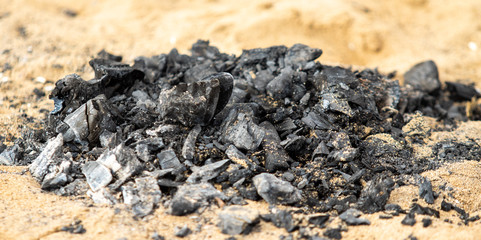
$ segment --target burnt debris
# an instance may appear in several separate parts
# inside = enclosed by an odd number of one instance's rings
[[[136,217],[148,216],[162,203],[172,215],[186,215],[206,208],[215,203],[220,206],[245,204],[245,199],[264,200],[272,205],[288,205],[306,208],[304,213],[319,217],[308,220],[315,226],[324,226],[330,215],[314,215],[334,211],[349,225],[369,224],[369,220],[358,217],[363,213],[371,213],[388,209],[387,202],[391,191],[403,183],[403,176],[422,172],[439,165],[414,157],[413,147],[428,130],[411,132],[402,127],[422,115],[435,117],[448,123],[468,119],[460,102],[480,95],[473,87],[454,83],[441,84],[435,63],[431,61],[418,64],[405,74],[405,87],[397,81],[372,69],[359,70],[323,65],[315,60],[322,54],[321,50],[298,44],[291,47],[279,46],[246,50],[238,57],[222,53],[208,42],[200,40],[192,46],[192,55],[179,54],[177,50],[151,57],[137,57],[133,66],[119,62],[123,58],[103,51],[89,63],[95,73],[94,79],[86,81],[76,74],[70,74],[59,80],[50,96],[54,103],[53,110],[47,117],[44,130],[30,132],[30,137],[2,151],[0,158],[2,164],[30,164],[29,170],[43,188],[64,195],[88,194],[96,203],[127,203]],[[259,214],[247,208],[228,206],[219,215],[221,231],[230,235],[247,234],[259,221]],[[433,158],[440,161],[479,159],[479,147],[474,141],[461,142],[453,140],[433,146]],[[262,218],[290,231],[301,229],[288,211],[278,211]],[[428,179],[420,182],[420,196],[428,203],[433,203],[433,193]],[[409,213],[403,223],[412,226],[415,213],[433,215],[418,207]],[[324,230],[324,236],[337,239],[341,237],[340,228]],[[481,119],[474,110],[469,116],[473,119]],[[470,156],[462,157],[464,149],[469,149]],[[180,228],[178,236],[188,235]]]

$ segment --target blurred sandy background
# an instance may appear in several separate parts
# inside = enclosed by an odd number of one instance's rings
[[[150,56],[168,52],[175,47],[182,53],[189,54],[188,49],[198,39],[208,40],[222,52],[239,55],[244,49],[301,43],[320,48],[325,52],[318,60],[324,64],[376,68],[385,73],[397,71],[400,81],[404,72],[418,62],[431,59],[437,63],[442,81],[474,82],[481,87],[481,1],[415,0],[382,1],[328,0],[309,1],[267,0],[260,1],[212,0],[145,0],[129,1],[107,0],[103,1],[55,0],[48,1],[30,0],[0,0],[0,135],[7,137],[6,144],[18,134],[24,124],[29,124],[53,106],[47,97],[56,80],[70,73],[77,73],[86,79],[94,77],[87,61],[102,49],[123,56],[126,63],[132,63],[136,56]],[[89,207],[89,201],[84,199],[74,201],[42,192],[28,174],[19,176],[24,167],[0,167],[0,239],[60,239],[73,238],[86,239],[147,238],[155,231],[171,239],[174,226],[187,222],[195,228],[195,219],[167,217],[160,208],[153,217],[135,222],[125,210],[116,215],[110,207]],[[354,228],[343,235],[349,238],[382,239],[404,239],[412,233],[420,239],[440,238],[451,239],[457,235],[460,239],[475,238],[481,234],[480,225],[467,227],[436,221],[432,227],[425,229],[419,223],[414,227],[400,226],[401,219],[380,220],[374,215],[369,217],[374,222],[371,226]],[[477,177],[481,169],[477,163],[465,163],[446,167],[465,175],[474,182],[466,186],[466,180],[458,179],[458,185],[467,189],[465,207],[471,211],[479,211],[479,201],[476,196],[481,188],[481,180]],[[191,239],[226,239],[215,226],[216,219],[213,214],[211,221],[201,233],[191,235]],[[284,232],[268,224],[261,224],[260,231],[246,237],[276,239]],[[88,232],[83,235],[73,235],[57,230],[75,219],[81,219]],[[413,198],[417,191],[406,188],[400,196]],[[39,97],[33,93],[34,88],[45,92],[47,96]],[[471,123],[467,129],[478,129],[478,123]],[[266,209],[266,205],[254,204],[260,209]],[[444,176],[440,170],[432,176]]]

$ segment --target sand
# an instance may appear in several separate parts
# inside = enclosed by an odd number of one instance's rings
[[[397,71],[397,78],[402,81],[402,74],[417,62],[432,59],[437,63],[442,81],[474,82],[480,88],[481,80],[481,0],[454,1],[438,0],[361,1],[345,0],[291,1],[179,0],[160,1],[148,0],[127,1],[21,0],[0,0],[0,134],[7,136],[6,143],[11,145],[12,136],[18,136],[24,125],[35,125],[42,116],[53,107],[47,95],[57,80],[70,73],[76,73],[87,79],[94,77],[87,61],[102,49],[123,56],[126,63],[132,63],[135,56],[150,56],[167,52],[175,46],[181,53],[187,53],[191,45],[199,38],[208,40],[223,52],[238,54],[244,49],[282,44],[290,46],[298,42],[323,49],[324,53],[318,60],[324,64],[376,68],[385,73]],[[185,221],[193,230],[198,225],[196,215],[185,217],[174,217],[166,215],[163,208],[159,208],[154,215],[142,220],[134,220],[124,206],[111,207],[95,205],[85,196],[76,199],[61,197],[43,192],[28,173],[22,174],[26,167],[0,167],[0,239],[115,239],[123,237],[130,239],[146,239],[155,231],[169,239],[173,238],[174,226],[182,226]],[[379,214],[365,216],[373,222],[370,226],[351,227],[342,235],[348,239],[405,239],[411,234],[419,239],[474,239],[481,234],[481,224],[460,225],[455,212],[451,211],[436,219],[431,227],[423,228],[418,215],[415,227],[401,226],[402,216],[389,220],[379,220]],[[447,182],[457,190],[453,195],[458,204],[471,213],[477,214],[481,209],[481,201],[478,196],[481,189],[481,165],[477,162],[462,162],[448,165],[438,170],[422,174],[432,179],[435,188]],[[229,236],[221,234],[215,224],[218,207],[213,206],[204,213],[210,221],[203,223],[202,231],[190,235],[189,239],[224,239]],[[458,132],[435,133],[430,138],[434,141],[444,138],[469,134],[480,143],[481,123],[471,122],[462,126]],[[242,237],[248,239],[277,239],[286,232],[263,222],[251,235]],[[406,205],[417,195],[417,187],[405,186],[394,191],[389,201]],[[59,231],[61,227],[67,225],[76,219],[81,220],[87,232],[81,236]],[[250,203],[262,212],[268,212],[265,203]],[[37,97],[32,91],[36,88],[46,91],[47,96]],[[67,11],[76,13],[75,17],[68,15]],[[453,224],[444,222],[447,217]],[[5,70],[7,62],[11,69]]]

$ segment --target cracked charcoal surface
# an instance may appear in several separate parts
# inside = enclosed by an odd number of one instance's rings
[[[0,163],[6,165],[30,165],[29,170],[43,188],[64,195],[88,194],[96,203],[127,203],[138,218],[152,213],[160,203],[165,204],[172,215],[187,215],[221,200],[228,205],[244,203],[244,199],[263,200],[273,205],[291,205],[305,209],[304,214],[324,214],[311,219],[312,224],[323,226],[332,211],[347,215],[344,221],[354,225],[368,223],[351,212],[373,213],[393,208],[386,204],[392,189],[407,183],[405,177],[438,167],[444,162],[481,159],[481,147],[473,140],[448,139],[432,146],[432,161],[417,158],[413,152],[413,144],[421,141],[431,130],[403,128],[422,116],[434,117],[449,127],[457,120],[467,120],[465,107],[458,105],[480,95],[472,86],[455,83],[441,84],[435,63],[431,61],[418,64],[405,74],[406,86],[400,86],[398,81],[371,69],[357,70],[324,65],[316,60],[323,52],[301,44],[244,50],[240,56],[222,53],[207,41],[200,40],[194,44],[190,55],[181,54],[176,50],[150,57],[137,57],[132,66],[121,62],[121,57],[103,51],[89,62],[95,73],[94,79],[86,81],[74,73],[58,80],[50,96],[54,103],[43,130],[27,132],[10,147],[1,146]],[[306,229],[295,222],[275,223],[282,217],[291,216],[289,212],[278,211],[269,218],[276,224],[289,230]],[[427,203],[432,202],[432,189],[425,180],[420,185],[420,195]],[[414,205],[408,215],[421,214],[436,216],[436,211]],[[245,222],[228,223],[234,233],[245,232]],[[324,237],[341,238],[340,228],[324,230]],[[481,120],[481,108],[474,107],[469,119]],[[411,218],[407,217],[405,223],[412,224]]]

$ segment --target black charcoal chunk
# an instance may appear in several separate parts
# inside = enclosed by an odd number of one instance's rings
[[[290,172],[285,172],[282,176],[283,179],[289,182],[292,182],[295,178],[294,174]]]
[[[233,83],[233,77],[228,73],[219,73],[210,76],[200,81],[189,84],[181,83],[168,90],[163,90],[159,97],[161,118],[170,122],[176,123],[180,123],[186,126],[192,126],[198,124],[203,125],[207,125],[213,117],[225,107],[232,93]]]
[[[97,191],[88,190],[87,193],[87,194],[95,203],[99,204],[103,204],[114,205],[118,203],[118,201],[116,197],[114,196],[110,190],[104,187],[102,188],[101,188]]]
[[[191,183],[191,184],[195,183],[206,182],[217,177],[220,173],[227,169],[229,165],[230,160],[229,159],[225,159],[214,163],[203,165],[205,166],[199,167],[194,166],[191,168],[193,172],[192,173],[186,181],[187,183]]]
[[[287,50],[284,61],[287,66],[293,66],[294,68],[303,67],[309,62],[316,59],[322,55],[322,51],[321,49],[311,48],[309,46],[302,44],[295,44]]]
[[[64,137],[64,141],[68,142],[74,140],[78,143],[86,142],[93,143],[98,142],[100,134],[102,130],[107,130],[111,132],[116,132],[116,124],[112,121],[113,114],[109,111],[113,108],[108,104],[104,95],[100,95],[88,101],[82,105],[72,113],[66,116],[64,123],[69,127],[64,127],[60,124],[57,128],[57,133],[62,133]]]
[[[137,157],[139,157],[139,159],[145,162],[150,162],[148,161],[152,160],[152,156],[149,151],[149,146],[148,148],[147,144],[137,144],[135,147],[135,152],[137,153]]]
[[[427,204],[433,204],[434,202],[434,197],[432,187],[432,185],[429,179],[424,177],[422,177],[419,182],[419,196],[425,200]]]
[[[0,136],[0,154],[4,152],[3,151],[8,147],[4,144],[3,140],[4,142],[5,138],[5,137],[1,135]],[[18,149],[18,146],[17,147]]]
[[[97,57],[101,59],[112,60],[110,61],[121,62],[122,60],[122,56],[118,55],[115,55],[108,52],[103,49],[101,51],[97,53]]]
[[[274,126],[270,122],[266,121],[258,125],[265,130],[265,135],[262,141],[262,147],[265,152],[266,157],[265,158],[265,168],[270,172],[278,170],[286,169],[289,167],[289,163],[293,161],[292,160],[285,150],[282,148],[280,138]]]
[[[481,218],[479,215],[475,215],[475,216],[470,217],[465,220],[467,222],[474,222],[480,220]],[[462,219],[462,216],[461,217]]]
[[[272,174],[266,173],[262,173],[255,176],[252,180],[256,189],[258,194],[267,202],[270,204],[293,204],[299,202],[301,199],[301,191],[294,187],[288,182],[279,179]]]
[[[361,143],[360,152],[364,164],[366,164],[371,168],[383,168],[394,169],[402,173],[409,173],[407,168],[409,167],[409,163],[404,160],[411,157],[411,151],[410,147],[405,144],[405,142],[395,139],[392,135],[384,133],[380,134],[376,134],[370,135]]]
[[[443,198],[443,201],[441,203],[441,210],[445,211],[449,211],[454,208],[453,204],[452,204],[448,202],[446,202]]]
[[[282,69],[280,74],[267,84],[266,89],[268,95],[275,99],[280,100],[290,96],[292,93],[292,88],[291,90],[292,84],[294,71],[289,67]]]
[[[160,201],[162,194],[156,180],[152,177],[139,177],[135,179],[135,184],[131,182],[125,184],[121,187],[124,203],[131,206],[133,212],[136,217],[143,217],[148,215],[152,213],[157,205]]]
[[[55,166],[55,168],[50,167],[50,173],[46,174],[44,178],[41,185],[41,188],[45,190],[52,189],[57,189],[67,184],[68,182],[68,176],[70,173],[72,163],[71,159],[67,160],[63,160],[60,164],[60,165]]]
[[[14,165],[19,153],[20,147],[16,144],[12,146],[5,149],[4,150],[0,149],[0,165],[5,165],[7,166]],[[2,145],[2,140],[0,137],[0,145]]]
[[[55,114],[63,112],[64,113],[70,112],[76,109],[89,100],[102,93],[101,87],[98,81],[86,81],[82,79],[79,75],[75,74],[69,74],[55,83],[56,87],[54,88],[49,96],[49,98],[54,100],[55,108],[52,114]]]
[[[203,63],[195,65],[187,70],[184,75],[184,82],[187,83],[193,83],[201,80],[204,78],[210,76],[208,75],[216,74],[217,72],[214,65],[212,61],[204,61]]]
[[[313,214],[308,216],[308,222],[311,224],[315,225],[317,227],[321,227],[329,220],[330,216],[331,215],[325,214]]]
[[[45,147],[38,157],[33,161],[29,167],[29,170],[34,178],[39,182],[43,182],[45,176],[50,173],[50,169],[57,164],[62,156],[63,142],[63,134],[59,134],[57,137],[50,139],[47,143]]]
[[[161,178],[167,175],[172,173],[173,171],[173,169],[167,169],[163,170],[155,170],[151,172],[145,172],[143,173],[149,176],[151,176],[157,179]]]
[[[245,198],[250,200],[257,201],[259,200],[259,196],[255,187],[251,186],[252,187],[238,186],[237,188],[241,196]]]
[[[198,184],[187,184],[180,187],[179,188],[172,199],[169,208],[171,215],[182,216],[195,212],[199,207],[207,205],[209,201],[213,200],[215,198],[219,198],[223,200],[227,200],[227,197],[216,189],[209,183],[202,183]]]
[[[353,208],[350,208],[338,216],[348,225],[370,225],[370,221],[366,219],[362,218],[358,218],[360,217],[362,213],[358,210]]]
[[[159,186],[164,187],[172,188],[181,186],[184,183],[175,181],[165,178],[164,179],[160,179],[158,180],[158,184]]]
[[[239,58],[239,68],[245,66],[254,66],[260,63],[268,64],[270,62],[275,61],[282,56],[284,56],[288,48],[284,46],[273,46],[266,48],[259,48],[244,50]]]
[[[175,169],[179,169],[183,168],[183,164],[180,162],[175,153],[173,149],[168,149],[161,151],[157,156],[159,159],[160,165],[162,169],[168,169],[170,168]]]
[[[318,91],[329,91],[333,86],[337,86],[341,83],[348,86],[357,81],[355,75],[348,69],[337,67],[323,66],[322,72],[317,72],[314,76],[313,83],[315,87]]]
[[[330,152],[328,156],[328,159],[336,161],[344,162],[348,162],[354,160],[356,156],[357,157],[359,152],[357,148],[353,148],[349,146],[343,149],[335,150]]]
[[[121,63],[113,60],[107,59],[103,59],[97,58],[89,61],[89,64],[93,69],[95,73],[95,78],[100,80],[100,85],[104,94],[108,97],[113,96],[117,92],[122,92],[126,89],[133,85],[136,80],[143,80],[145,74],[141,71],[133,68],[126,64]]]
[[[292,215],[289,211],[284,210],[280,210],[276,208],[274,208],[270,214],[268,214],[262,215],[263,220],[271,222],[277,227],[286,229],[289,232],[291,232],[297,229],[298,229],[298,225],[295,222]]]
[[[92,190],[92,191],[96,192],[97,191],[103,187],[107,186],[112,180],[113,178],[109,168],[108,168],[96,161],[90,161],[83,165],[82,169],[82,173],[86,176],[87,182]]]
[[[64,100],[59,99],[55,97],[50,98],[54,101],[54,109],[49,113],[53,115],[54,115],[61,112],[63,109]]]
[[[281,144],[287,152],[296,152],[302,149],[303,144],[304,145],[306,138],[303,136],[299,136],[292,134],[293,135],[289,135],[286,140],[282,141]]]
[[[277,131],[281,132],[286,131],[297,129],[297,125],[295,124],[293,119],[288,117],[288,118],[285,119],[280,123],[275,126],[277,130]]]
[[[311,111],[306,116],[301,119],[303,123],[307,125],[309,128],[313,129],[326,130],[330,130],[335,128],[332,124],[327,118],[323,117],[322,116]]]
[[[225,171],[221,172],[216,180],[216,182],[223,182],[228,183],[235,187],[239,187],[243,184],[246,179],[246,178],[250,178],[253,174],[253,171],[242,167],[241,165],[235,164],[231,164]],[[225,181],[228,180],[228,182]]]
[[[402,221],[401,223],[404,225],[412,226],[416,223],[415,214],[411,212],[409,213],[408,213]]]
[[[160,235],[156,232],[155,232],[151,235],[151,239],[154,240],[165,240],[165,237],[161,235]]]
[[[342,239],[341,229],[339,228],[331,228],[324,231],[323,235],[331,239]]]
[[[238,196],[234,196],[234,198],[233,196],[229,202],[230,204],[235,205],[246,205],[248,204],[243,197]]]
[[[260,145],[266,133],[264,129],[256,124],[253,120],[251,115],[247,115],[243,112],[240,112],[236,109],[232,109],[227,117],[222,124],[223,134],[222,142],[234,144],[237,148],[252,151],[256,150]]]
[[[397,216],[398,214],[399,216],[399,213],[403,212],[403,211],[400,205],[396,204],[386,204],[384,208],[384,210],[392,214]]]
[[[424,228],[428,227],[432,224],[432,220],[429,218],[423,218],[422,220],[423,226]]]
[[[357,203],[359,209],[366,213],[372,213],[384,210],[386,204],[389,198],[391,192],[394,185],[394,181],[389,177],[384,177],[380,175],[376,175],[373,179],[368,182],[366,187],[362,190],[361,195]]]
[[[333,93],[326,93],[321,95],[320,106],[323,111],[328,111],[328,110],[342,113],[350,117],[352,117],[354,113],[353,112],[346,98],[341,97],[339,94]]]
[[[34,88],[33,92],[36,96],[36,99],[40,99],[44,97],[45,96],[45,92],[44,91],[37,88]]]
[[[120,144],[120,138],[117,133],[114,133],[107,130],[102,130],[99,136],[99,140],[100,144],[103,148],[109,148],[109,149],[113,148],[119,144]]]
[[[112,172],[116,178],[116,180],[114,184],[110,186],[113,189],[117,189],[126,181],[131,177],[136,175],[142,170],[143,166],[138,159],[132,148],[126,147],[123,143],[111,150],[105,150],[99,157],[96,162],[97,162],[108,168]]]
[[[413,203],[410,209],[410,213],[414,213],[424,215],[435,216],[433,217],[439,218],[440,216],[440,212],[432,208],[427,207],[423,207],[416,203]]]
[[[155,156],[155,154],[153,154],[165,146],[164,145],[162,138],[158,137],[151,137],[140,141],[136,143],[135,150],[139,159],[140,159],[145,162],[149,162],[152,161]]]
[[[86,194],[89,189],[89,187],[85,180],[81,179],[76,179],[72,182],[71,182],[64,186],[56,190],[55,193],[62,196],[74,196]]]
[[[404,83],[411,85],[414,89],[423,91],[428,93],[432,93],[440,89],[441,85],[439,78],[438,69],[436,65],[431,59],[427,61],[423,62],[417,64],[404,74]]]
[[[76,109],[89,100],[103,93],[108,99],[114,95],[122,92],[133,85],[136,80],[140,80],[144,78],[144,72],[132,68],[128,65],[105,59],[94,59],[89,62],[95,72],[95,79],[90,81],[86,81],[76,74],[70,74],[56,82],[56,86],[48,98],[55,100],[55,109],[52,114],[65,113]],[[59,109],[60,104],[65,108]]]
[[[198,136],[201,130],[202,130],[200,125],[196,125],[189,133],[186,139],[185,140],[182,150],[182,157],[187,160],[191,160],[194,158],[195,150],[195,143]]]
[[[324,141],[321,141],[318,145],[314,150],[313,153],[313,157],[320,155],[327,156],[330,152],[328,147]]]
[[[187,227],[189,226],[185,225],[182,227],[176,226],[174,230],[174,234],[176,237],[180,237],[181,238],[185,237],[191,233],[192,231]]]
[[[218,218],[219,216],[219,221],[218,225],[222,232],[222,233],[231,235],[248,234],[252,229],[259,221],[259,212],[256,210],[244,207],[236,206],[230,206],[225,208],[219,213]]]
[[[450,82],[445,82],[446,84],[447,90],[450,94],[450,96],[453,100],[460,101],[468,101],[472,99],[474,96],[479,97],[480,95],[478,91],[476,90],[474,86],[471,86],[460,83]]]
[[[229,145],[229,146],[225,152],[229,159],[233,162],[237,164],[238,164],[246,169],[254,170],[257,168],[256,167],[255,163],[251,160],[243,153],[239,150],[233,145]]]
[[[253,79],[254,85],[254,86],[258,91],[263,92],[265,91],[267,84],[273,80],[274,78],[274,76],[270,71],[266,70],[262,70],[258,72],[257,73],[254,80]]]
[[[86,232],[86,230],[82,224],[82,221],[80,220],[76,220],[70,224],[66,226],[61,227],[60,230],[60,231],[64,231],[68,232],[72,234],[82,234]]]
[[[147,92],[140,90],[134,90],[131,95],[137,100],[136,105],[139,107],[143,107],[143,106],[149,109],[153,109],[156,107],[156,103],[154,103]]]
[[[359,180],[366,172],[366,170],[364,169],[362,169],[358,171],[352,175],[346,180],[350,183],[353,183]]]
[[[202,57],[208,59],[215,59],[219,57],[220,57],[221,53],[219,52],[218,48],[214,46],[210,46],[209,41],[203,40],[198,40],[197,42],[193,44],[191,49],[192,55],[192,56],[197,58]]]

